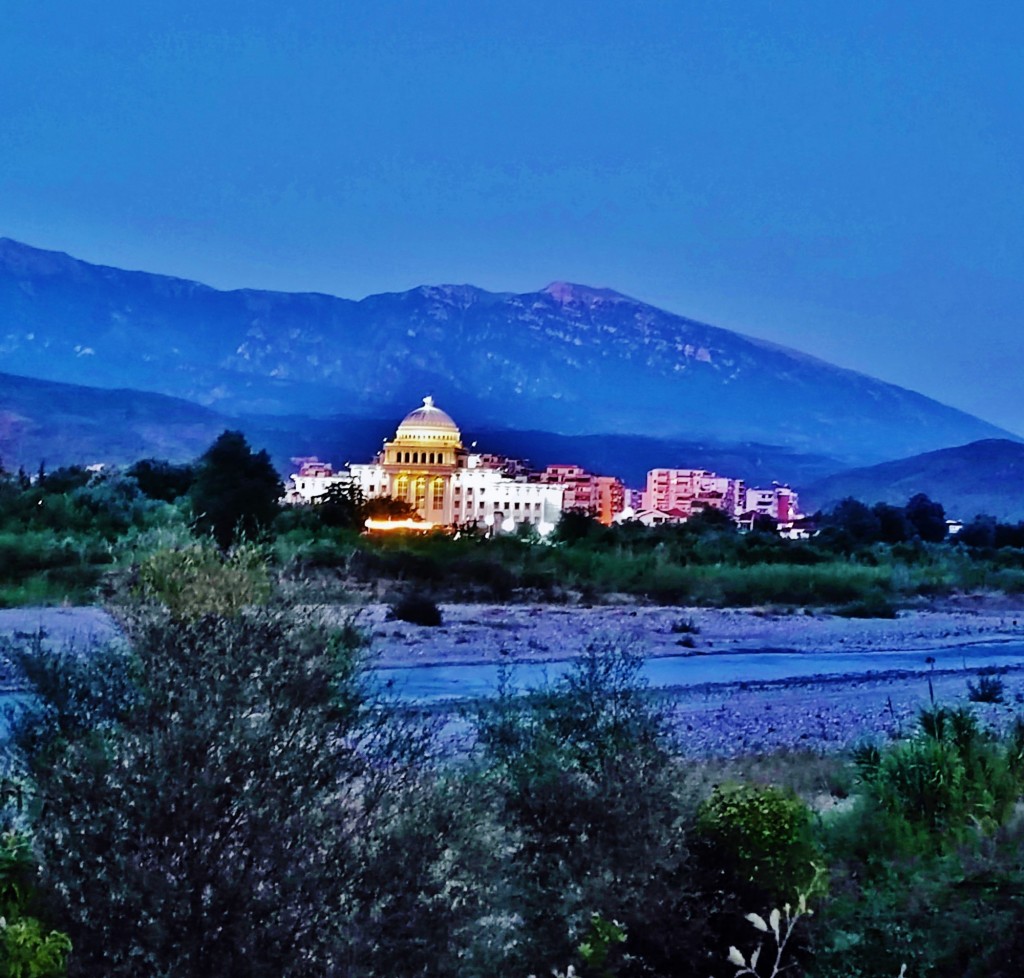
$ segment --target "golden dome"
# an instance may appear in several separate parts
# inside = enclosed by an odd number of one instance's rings
[[[398,427],[396,438],[402,440],[422,440],[456,442],[460,439],[459,429],[450,416],[434,404],[432,397],[426,396],[423,405],[408,413]]]

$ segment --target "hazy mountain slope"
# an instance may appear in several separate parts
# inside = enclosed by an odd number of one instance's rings
[[[0,463],[12,470],[20,466],[34,472],[42,461],[50,468],[66,464],[126,464],[151,455],[179,462],[194,459],[226,428],[242,430],[255,448],[267,450],[283,476],[293,472],[293,457],[315,455],[338,466],[371,459],[385,437],[392,437],[401,417],[373,418],[350,416],[315,418],[300,416],[228,416],[176,398],[129,390],[107,390],[0,374]],[[693,443],[628,436],[567,436],[538,431],[485,430],[465,433],[467,443],[477,439],[479,449],[532,460],[537,466],[569,461],[601,473],[617,475],[635,487],[643,486],[648,468],[670,465],[710,468],[752,481],[788,480],[798,485],[841,467],[835,459],[804,455],[770,446]]]
[[[922,396],[792,351],[666,312],[608,290],[559,283],[532,294],[489,293],[471,286],[426,287],[354,301],[322,295],[254,291],[221,292],[194,282],[97,266],[0,238],[0,369],[51,379],[102,386],[129,386],[183,397],[230,412],[291,413],[400,416],[429,392],[465,426],[532,428],[569,434],[617,433],[681,439],[772,444],[860,463],[1009,433]]]
[[[210,410],[182,400],[161,395],[124,390],[105,390],[20,377],[0,373],[0,461],[9,471],[21,466],[34,473],[42,461],[51,469],[63,464],[128,463],[149,456],[184,461],[196,457],[227,427],[234,427],[230,420]]]
[[[784,448],[749,443],[733,445],[616,435],[566,436],[537,431],[509,431],[488,430],[470,434],[481,449],[519,458],[528,458],[538,467],[554,464],[579,464],[593,472],[616,475],[633,488],[644,488],[649,469],[670,467],[701,468],[744,480],[750,485],[770,485],[772,481],[786,482],[798,487],[836,471],[841,465],[837,460],[817,455],[800,454]]]
[[[870,504],[880,501],[902,506],[914,493],[923,492],[944,504],[948,515],[963,519],[982,513],[1013,521],[1024,519],[1024,444],[1001,439],[989,439],[886,463],[839,473],[804,487],[801,499],[805,506],[826,507],[845,497],[853,497]]]

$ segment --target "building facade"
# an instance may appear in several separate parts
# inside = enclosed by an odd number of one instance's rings
[[[576,465],[550,465],[536,477],[539,482],[564,486],[563,509],[588,512],[604,525],[609,525],[625,510],[626,486],[616,477],[595,475]]]
[[[309,459],[292,478],[292,499],[311,503],[335,484],[352,482],[367,499],[388,496],[409,503],[420,519],[434,526],[482,525],[508,532],[525,523],[544,533],[552,529],[563,512],[564,486],[529,480],[521,465],[497,456],[472,452],[463,447],[460,430],[451,417],[427,397],[422,406],[411,411],[400,423],[393,439],[387,441],[372,463],[352,464],[346,472],[334,473],[328,464]]]
[[[797,493],[787,486],[777,485],[770,488],[749,488],[744,493],[740,514],[746,522],[759,516],[768,517],[781,524],[787,524],[800,518]]]
[[[739,512],[744,491],[744,481],[720,476],[711,471],[692,469],[666,469],[649,470],[647,478],[647,484],[642,497],[642,509],[650,511],[680,511],[687,517],[703,509],[712,508],[720,510],[732,518]]]

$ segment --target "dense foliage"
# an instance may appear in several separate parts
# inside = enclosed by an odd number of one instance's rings
[[[7,831],[0,834],[0,978],[61,978],[66,972],[66,961],[72,945],[66,934],[48,928],[29,911],[33,908],[35,867],[28,838],[18,832]]]
[[[10,853],[6,879],[33,880],[36,896],[7,899],[7,931],[40,968],[17,973],[82,975],[455,976],[546,974],[573,965],[581,975],[657,978],[736,974],[730,947],[746,961],[779,919],[792,972],[816,976],[896,975],[904,962],[915,976],[1009,975],[1024,906],[1023,828],[1016,814],[1024,780],[1024,725],[1001,738],[983,730],[967,710],[929,709],[911,738],[859,751],[853,773],[830,778],[853,792],[844,805],[817,816],[787,782],[806,789],[809,758],[779,759],[770,779],[716,775],[713,766],[678,756],[661,702],[639,679],[640,659],[629,649],[593,646],[560,681],[517,695],[510,674],[496,699],[478,706],[460,723],[469,740],[445,741],[413,711],[382,700],[364,667],[357,633],[282,607],[279,594],[253,587],[245,604],[224,599],[260,575],[251,548],[224,554],[211,545],[200,553],[171,551],[199,574],[202,587],[168,588],[169,570],[119,595],[126,640],[110,647],[47,652],[33,644],[9,651],[35,691],[21,713],[2,779]],[[815,914],[771,915],[804,892]]]
[[[189,489],[196,525],[200,532],[211,534],[222,548],[226,548],[240,535],[252,538],[268,527],[276,514],[284,488],[265,450],[253,452],[243,434],[237,431],[224,431],[199,460]]]
[[[530,532],[492,538],[485,533],[367,536],[360,533],[367,516],[408,516],[408,505],[388,498],[365,500],[353,485],[338,485],[316,506],[279,508],[281,485],[264,452],[252,450],[238,432],[225,432],[194,465],[178,465],[144,458],[123,473],[73,467],[36,475],[0,473],[0,606],[86,600],[111,584],[111,579],[169,545],[188,548],[190,537],[212,538],[225,550],[240,532],[246,540],[270,547],[273,575],[316,598],[368,589],[385,580],[398,590],[427,590],[435,600],[596,600],[618,592],[665,604],[811,607],[853,617],[892,617],[903,603],[959,591],[986,590],[1024,593],[1024,528],[977,516],[956,536],[947,536],[943,507],[920,493],[902,507],[845,500],[816,518],[818,533],[807,539],[781,539],[768,524],[744,534],[714,509],[678,525],[649,528],[633,523],[605,528],[584,512],[567,512],[547,544]]]
[[[439,740],[431,720],[387,701],[371,686],[355,630],[292,610],[359,591],[386,596],[398,617],[431,622],[441,598],[596,600],[610,591],[679,603],[809,605],[851,615],[890,615],[898,603],[962,588],[1024,589],[1024,529],[977,518],[956,539],[937,539],[942,508],[921,496],[900,507],[842,503],[822,518],[818,537],[790,542],[765,529],[745,534],[713,515],[668,528],[603,527],[581,513],[566,518],[550,544],[524,536],[360,537],[366,502],[341,490],[324,505],[280,512],[263,475],[266,507],[248,521],[227,497],[220,529],[193,519],[193,506],[215,482],[151,459],[125,474],[74,469],[0,476],[0,601],[80,600],[103,586],[119,611],[126,639],[113,647],[48,653],[32,645],[8,652],[34,690],[1,763],[0,978],[6,975],[340,976],[347,978],[548,974],[572,965],[584,976],[664,978],[736,974],[739,964],[781,919],[793,971],[821,978],[908,974],[914,978],[1009,977],[1024,950],[1024,827],[1018,814],[1024,776],[1024,725],[1000,737],[982,729],[968,710],[929,709],[910,738],[866,747],[836,777],[850,796],[826,814],[812,813],[802,779],[808,758],[781,759],[774,777],[738,779],[678,754],[660,701],[638,681],[639,658],[629,649],[594,647],[560,680],[523,696],[510,681]],[[971,691],[978,701],[1004,696],[999,680],[985,676]],[[803,891],[815,913],[770,914]],[[261,466],[258,453],[232,442],[228,456]]]
[[[71,974],[138,975],[231,975],[348,974],[341,961],[351,953],[352,895],[363,882],[363,850],[390,826],[375,823],[378,811],[412,789],[415,776],[408,756],[424,757],[414,730],[396,722],[388,726],[363,685],[356,651],[344,636],[307,621],[267,610],[179,621],[153,609],[140,609],[126,619],[130,646],[85,654],[24,651],[17,658],[38,696],[21,718],[17,735],[31,789],[32,832],[51,911],[65,923],[75,945]]]

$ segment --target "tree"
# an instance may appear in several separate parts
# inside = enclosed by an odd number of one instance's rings
[[[317,500],[316,511],[320,520],[326,526],[353,529],[361,529],[361,525],[365,517],[364,512],[366,503],[361,490],[357,483],[349,481],[332,484],[324,494]]]
[[[501,875],[512,888],[508,917],[518,920],[521,933],[508,943],[513,956],[501,973],[547,973],[552,962],[568,961],[595,913],[622,923],[630,938],[625,950],[638,958],[637,974],[655,974],[672,959],[682,960],[703,920],[701,909],[688,901],[694,896],[687,870],[688,853],[682,832],[674,768],[668,747],[665,714],[647,695],[639,676],[642,660],[629,650],[591,646],[560,682],[522,696],[505,684],[495,702],[485,707],[478,718],[478,738],[488,782],[496,793],[497,819],[509,836],[501,846],[509,863]]]
[[[945,539],[947,532],[944,508],[941,503],[932,500],[924,493],[918,493],[909,500],[905,509],[907,520],[914,528],[921,540],[928,542],[940,542]]]
[[[878,502],[872,509],[872,513],[879,520],[879,535],[881,540],[886,543],[904,543],[914,535],[914,529],[907,518],[905,509],[882,502]]]
[[[553,542],[573,545],[595,535],[602,529],[601,525],[590,511],[582,509],[569,509],[562,512],[552,535]]]
[[[194,482],[190,491],[197,531],[211,533],[222,548],[227,549],[238,534],[255,535],[268,526],[277,514],[283,486],[265,450],[254,454],[242,432],[225,430],[199,460]]]
[[[127,475],[135,479],[142,493],[150,499],[172,502],[189,491],[194,480],[195,472],[193,465],[183,464],[177,465],[165,460],[146,458],[138,461],[128,469]]]
[[[391,882],[377,878],[367,854],[386,832],[380,821],[402,807],[398,797],[425,745],[411,740],[366,694],[351,637],[262,608],[231,617],[207,616],[183,623],[151,610],[129,613],[130,648],[95,649],[90,654],[27,652],[18,658],[37,695],[16,735],[33,785],[34,834],[41,857],[41,885],[75,945],[71,975],[172,975],[182,978],[369,974],[344,964],[364,945],[375,941],[368,907]]]
[[[362,507],[362,518],[387,519],[404,519],[413,517],[416,512],[415,508],[406,501],[390,496],[385,495],[371,498],[365,501]]]
[[[980,549],[994,547],[998,525],[994,517],[978,514],[970,523],[966,524],[956,538],[958,542],[968,547]]]
[[[693,512],[684,525],[689,531],[698,533],[714,531],[725,532],[735,532],[737,526],[726,510],[711,506],[706,506]]]
[[[835,505],[825,518],[825,524],[847,534],[850,539],[858,544],[871,544],[879,539],[881,528],[880,520],[867,505],[851,497],[847,497]]]

